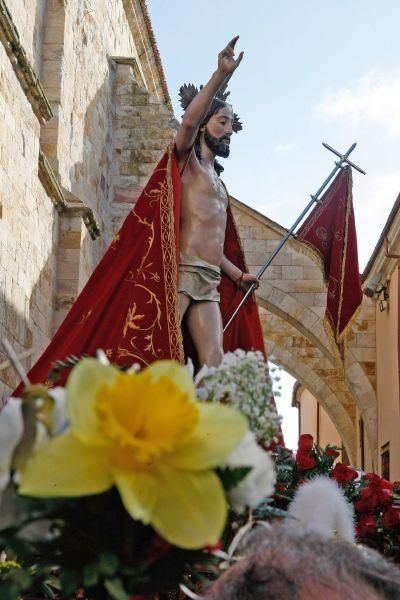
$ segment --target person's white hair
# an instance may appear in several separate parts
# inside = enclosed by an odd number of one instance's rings
[[[301,534],[313,533],[325,539],[338,538],[351,543],[355,542],[354,513],[353,505],[348,502],[343,491],[334,480],[323,476],[318,476],[302,484],[298,489],[288,509],[288,515],[283,526],[289,531]]]

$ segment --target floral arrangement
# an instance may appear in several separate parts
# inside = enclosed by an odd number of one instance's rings
[[[281,419],[277,414],[273,404],[272,383],[269,373],[268,366],[261,352],[246,352],[239,349],[234,352],[226,353],[219,367],[210,368],[203,373],[199,393],[209,401],[219,403],[226,403],[239,409],[248,419],[250,428],[260,442],[267,446],[278,439]]]
[[[356,516],[356,534],[358,541],[374,548],[382,553],[400,562],[400,482],[392,483],[373,473],[361,474],[356,470],[339,462],[334,464],[340,453],[338,447],[328,445],[324,449],[315,444],[312,435],[305,434],[300,437],[296,454],[286,448],[277,447],[275,453],[275,460],[277,476],[277,484],[272,506],[286,511],[297,490],[304,482],[322,475],[329,477],[336,481],[354,507]]]
[[[26,597],[56,598],[69,597],[82,587],[86,598],[126,600],[133,594],[151,594],[175,589],[191,572],[191,565],[198,567],[211,557],[203,549],[217,546],[229,527],[232,511],[242,512],[256,506],[275,489],[275,469],[270,454],[259,445],[244,416],[230,397],[222,403],[199,401],[193,380],[185,368],[172,361],[159,361],[140,371],[135,368],[123,370],[103,360],[83,357],[72,369],[65,389],[58,387],[58,395],[65,396],[67,420],[63,426],[52,427],[50,392],[28,386],[23,404],[47,396],[35,414],[46,422],[49,438],[25,454],[25,460],[19,461],[20,475],[18,481],[10,480],[6,492],[16,492],[17,514],[13,522],[0,529],[0,549],[5,547],[10,568],[0,570],[0,597],[5,600]],[[235,367],[241,368],[237,359],[232,366],[232,378],[237,380]],[[13,461],[8,455],[2,462],[13,469]],[[271,437],[277,432],[269,424]],[[25,444],[22,439],[14,453]]]

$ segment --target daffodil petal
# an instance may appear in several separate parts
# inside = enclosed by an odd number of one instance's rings
[[[170,543],[186,549],[196,549],[217,543],[222,533],[225,523],[227,511],[225,496],[221,482],[214,472],[210,471],[192,472],[162,468],[157,472],[139,472],[117,475],[113,475],[124,505],[133,518],[140,519],[146,523],[150,523],[159,534]]]
[[[219,540],[225,524],[227,512],[227,506],[224,492],[221,482],[215,473],[211,471],[196,472],[164,470],[162,480],[162,488],[153,511],[152,520],[152,525],[160,535],[173,544],[186,549],[194,549],[216,544]]]
[[[159,492],[159,483],[156,474],[152,471],[114,471],[113,476],[114,482],[118,489],[125,507],[133,519],[141,520],[144,524],[150,524],[152,512]]]
[[[72,370],[67,382],[67,410],[71,427],[76,435],[84,442],[90,444],[105,444],[104,436],[100,430],[97,415],[95,411],[95,405],[96,395],[100,387],[105,384],[112,384],[120,372],[119,370],[111,365],[107,366],[92,358],[87,358],[80,361],[76,367]]]
[[[248,429],[246,418],[236,410],[225,405],[199,402],[197,405],[200,412],[200,419],[196,428],[184,442],[175,450],[165,457],[164,461],[173,468],[187,470],[200,470],[214,468],[222,464],[240,442]]]
[[[24,495],[39,497],[71,497],[97,494],[105,491],[112,486],[112,479],[108,469],[107,458],[102,448],[85,445],[69,431],[54,438],[38,450],[28,462],[22,473],[19,492]]]
[[[174,361],[170,360],[162,360],[152,363],[150,366],[146,367],[146,371],[151,373],[153,380],[156,381],[161,377],[166,377],[176,385],[183,392],[189,394],[191,398],[195,399],[195,389],[193,381],[185,367]]]

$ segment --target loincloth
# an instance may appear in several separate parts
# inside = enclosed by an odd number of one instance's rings
[[[218,291],[218,287],[221,281],[221,269],[217,266],[209,263],[199,258],[180,253],[179,262],[178,293],[183,293],[190,297],[193,301],[211,301],[220,302],[220,295]]]

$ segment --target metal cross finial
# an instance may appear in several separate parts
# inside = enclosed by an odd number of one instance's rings
[[[349,165],[364,175],[366,174],[362,169],[350,161],[348,157],[355,148],[357,144],[353,143],[344,155],[327,144],[323,143],[324,147],[332,152],[341,159],[336,162],[334,168],[315,194],[310,196],[311,200],[294,223],[269,257],[265,262],[256,275],[258,281],[260,278],[284,245],[294,232],[296,228],[300,223],[308,212],[313,204],[318,201],[320,195],[334,176],[341,168],[344,163]],[[253,293],[256,288],[256,283],[253,283],[247,291],[225,326],[223,330],[225,332],[242,306],[246,301],[249,296]]]
[[[326,143],[323,142],[322,145],[336,155],[341,159],[340,164],[345,163],[349,164],[352,167],[358,171],[362,174],[366,174],[367,173],[351,161],[348,158],[349,154],[353,151],[357,144],[358,143],[353,143],[353,144],[349,149],[345,155],[343,155],[339,152]],[[336,165],[339,163],[335,163]]]

